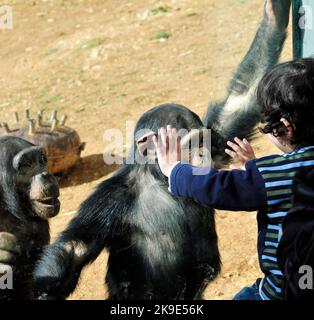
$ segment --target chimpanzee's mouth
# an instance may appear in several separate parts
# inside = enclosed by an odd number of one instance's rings
[[[54,198],[52,197],[50,198],[46,198],[38,200],[36,200],[34,201],[41,205],[48,207],[53,207],[60,206],[60,202],[58,198]]]
[[[57,195],[52,197],[47,197],[40,199],[36,199],[32,200],[34,213],[39,217],[43,219],[47,219],[51,218],[55,216],[59,213],[60,209],[60,202]]]

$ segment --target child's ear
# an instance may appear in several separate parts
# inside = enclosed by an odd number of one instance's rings
[[[287,137],[290,139],[292,139],[294,134],[294,130],[292,125],[291,124],[286,118],[282,118],[281,117],[280,122],[282,122],[286,129],[287,133]]]

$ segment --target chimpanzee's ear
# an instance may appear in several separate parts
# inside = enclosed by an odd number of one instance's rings
[[[22,167],[23,168],[29,167],[36,163],[37,156],[43,152],[43,149],[39,146],[32,146],[32,147],[24,149],[15,155],[13,159],[13,164],[12,162],[13,167],[16,171],[20,171]]]
[[[154,146],[152,140],[153,136],[157,135],[156,134],[155,132],[151,131],[145,133],[144,134],[139,136],[136,140],[137,148],[141,156],[147,156],[149,151],[152,150],[154,150]]]

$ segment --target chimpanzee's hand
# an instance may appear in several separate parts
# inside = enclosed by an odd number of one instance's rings
[[[16,258],[20,252],[16,237],[12,234],[5,232],[0,232],[0,266],[9,266],[13,269]]]
[[[228,141],[227,144],[232,150],[228,149],[225,149],[225,151],[235,162],[239,162],[242,166],[242,169],[245,169],[245,165],[247,162],[256,158],[252,147],[249,142],[245,139],[242,140],[238,138],[234,138],[234,142]],[[235,169],[236,167],[232,165],[230,167],[231,169]]]
[[[274,24],[281,30],[282,30],[286,29],[289,23],[289,19],[291,3],[291,0],[267,0],[266,3],[265,8],[265,12],[270,21]]]
[[[168,125],[166,129],[162,127],[159,131],[158,138],[154,135],[153,140],[157,153],[158,163],[163,174],[167,177],[169,177],[171,169],[175,163],[181,160],[181,145],[180,141],[178,137],[177,130]]]

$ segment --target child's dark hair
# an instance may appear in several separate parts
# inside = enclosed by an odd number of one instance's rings
[[[286,128],[280,120],[282,118],[287,119],[293,128],[294,134],[292,144],[300,147],[314,145],[314,58],[307,58],[279,64],[269,71],[263,78],[259,84],[257,91],[257,98],[262,111],[264,128],[260,130],[264,133],[272,133],[275,137],[284,136],[286,132]]]

